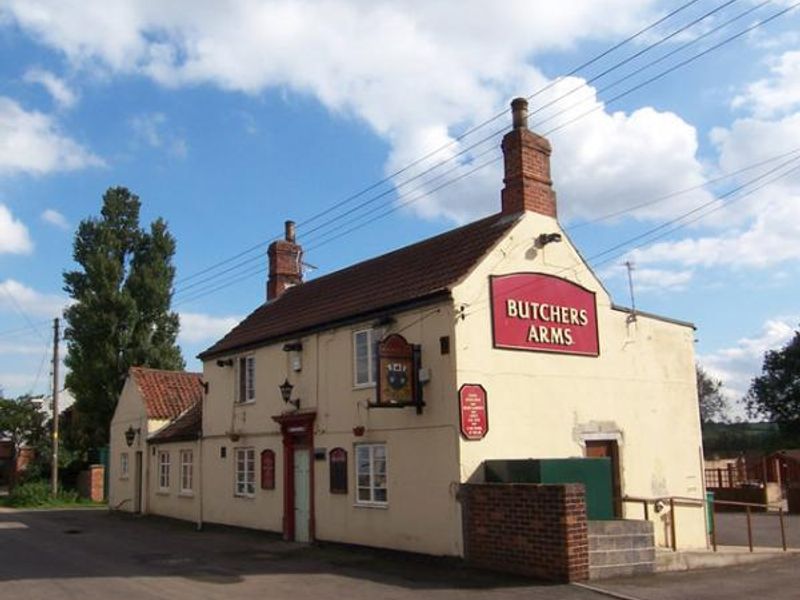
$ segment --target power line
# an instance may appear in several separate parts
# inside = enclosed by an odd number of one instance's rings
[[[507,111],[503,110],[486,120],[472,127],[449,142],[435,149],[378,181],[345,198],[333,205],[298,224],[298,228],[309,224],[383,185],[392,181],[398,176],[439,153],[451,147],[468,136],[506,115]],[[614,45],[575,67],[566,75],[551,82],[536,92],[528,96],[529,100],[550,89],[562,79],[573,75],[591,65],[638,38],[699,1],[700,0],[690,0],[660,18]],[[278,238],[278,236],[260,242],[246,249],[231,257],[213,264],[190,275],[177,280],[176,283],[190,280],[231,262],[249,253]]]

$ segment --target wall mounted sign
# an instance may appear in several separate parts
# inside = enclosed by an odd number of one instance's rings
[[[469,440],[480,440],[488,433],[488,407],[486,390],[480,384],[463,384],[459,390],[460,427],[463,437]]]
[[[378,384],[377,405],[404,405],[417,404],[418,400],[417,361],[415,357],[415,347],[407,342],[403,336],[398,334],[390,334],[379,343],[378,347],[379,375]]]
[[[271,450],[267,449],[262,451],[260,456],[261,464],[261,489],[267,490],[271,490],[275,488],[275,453]]]
[[[577,284],[554,276],[536,273],[517,273],[501,276],[490,276],[490,288],[494,347],[498,348],[595,356],[599,356],[599,344],[595,293]]]
[[[330,493],[335,494],[347,494],[348,490],[347,475],[347,451],[342,448],[335,448],[330,451],[329,456],[330,482]]]

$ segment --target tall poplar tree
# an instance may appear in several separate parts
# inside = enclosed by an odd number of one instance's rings
[[[109,425],[129,366],[144,366],[167,369],[184,369],[184,362],[176,342],[179,326],[178,315],[170,310],[174,269],[172,262],[176,244],[162,218],[154,221],[147,232],[139,224],[140,199],[124,187],[108,188],[104,195],[100,218],[89,218],[80,223],[74,240],[73,259],[81,268],[64,273],[65,290],[75,301],[65,311],[67,326],[65,330],[68,352],[65,361],[68,371],[65,384],[75,396],[76,424],[80,429],[76,437],[86,449],[108,443]]]

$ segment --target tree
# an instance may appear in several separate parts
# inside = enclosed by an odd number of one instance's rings
[[[0,398],[0,434],[4,435],[9,438],[12,443],[15,457],[19,454],[20,449],[24,446],[35,448],[38,460],[42,461],[47,460],[47,452],[50,447],[46,418],[29,396],[23,396],[16,399],[6,399]]]
[[[726,400],[721,392],[722,382],[712,377],[705,371],[701,365],[696,364],[696,372],[698,399],[700,411],[701,422],[704,423],[724,421],[727,415],[728,406]]]
[[[765,353],[761,375],[753,379],[746,398],[748,412],[751,417],[762,417],[778,424],[782,431],[791,435],[800,435],[800,332],[796,331],[794,337],[780,350],[770,350]]]
[[[133,365],[167,369],[183,369],[184,363],[176,339],[179,328],[178,315],[170,309],[175,268],[171,265],[176,243],[160,217],[145,231],[139,225],[140,199],[124,187],[109,188],[104,195],[100,218],[89,218],[80,223],[74,240],[73,257],[81,269],[64,272],[65,291],[76,301],[65,310],[67,325],[65,332],[68,351],[65,362],[68,369],[66,384],[76,398],[75,410],[81,417],[79,421],[80,435],[75,435],[87,449],[107,444],[110,422],[129,367]]]

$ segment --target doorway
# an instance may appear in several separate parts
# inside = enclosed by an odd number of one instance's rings
[[[587,458],[609,458],[611,463],[612,486],[614,515],[617,519],[622,517],[622,502],[621,475],[619,455],[619,447],[616,440],[585,440],[585,453]]]
[[[299,448],[294,450],[293,470],[294,486],[294,521],[295,527],[294,538],[298,542],[310,542],[310,536],[310,452],[308,448]]]
[[[143,469],[142,470],[143,462],[143,455],[142,451],[137,451],[135,454],[135,472],[133,496],[133,511],[136,513],[142,513],[142,507]]]

